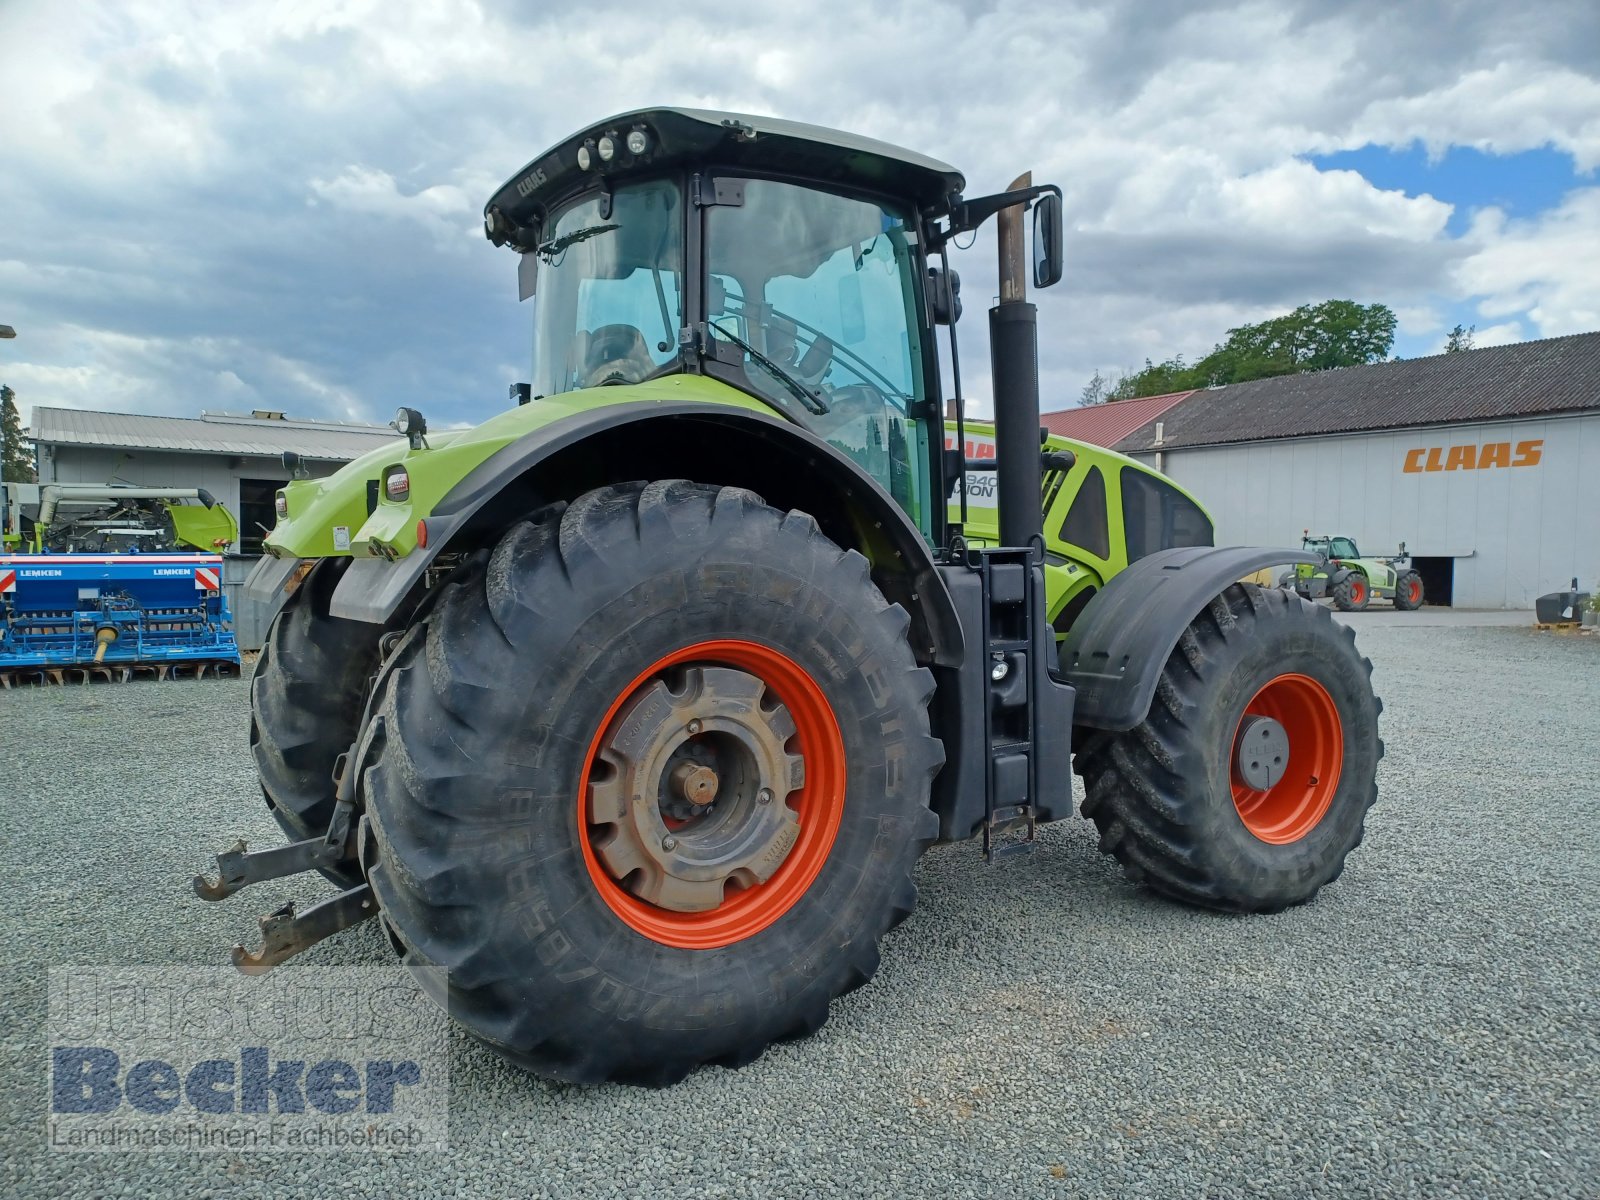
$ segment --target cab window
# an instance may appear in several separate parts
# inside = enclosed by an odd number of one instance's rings
[[[721,343],[716,359],[734,372],[734,382],[764,398],[859,462],[927,533],[931,514],[926,482],[927,433],[918,417],[924,390],[920,361],[912,352],[917,330],[915,249],[910,235],[911,219],[874,202],[768,180],[745,179],[740,203],[710,207],[706,216],[706,313],[711,336]]]
[[[1127,558],[1130,563],[1161,549],[1183,546],[1208,546],[1214,543],[1211,521],[1194,502],[1160,478],[1126,466],[1121,472],[1121,492],[1126,540]]]
[[[1109,532],[1106,489],[1103,476],[1098,466],[1091,466],[1072,501],[1060,530],[1060,539],[1069,545],[1080,547],[1095,557],[1106,561],[1110,556]]]
[[[602,385],[635,383],[679,369],[678,330],[682,323],[683,219],[677,186],[666,180],[617,188],[609,208],[598,195],[582,200],[560,214],[536,251],[537,283],[535,298],[533,391],[542,396]]]

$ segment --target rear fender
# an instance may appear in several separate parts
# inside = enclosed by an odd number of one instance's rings
[[[1077,690],[1076,724],[1113,731],[1129,730],[1146,717],[1165,664],[1188,624],[1229,585],[1262,568],[1319,561],[1305,551],[1251,547],[1179,547],[1159,551],[1141,559],[1111,579],[1075,620],[1061,648],[1063,678]]]
[[[775,507],[809,513],[830,539],[869,558],[875,584],[911,615],[910,643],[920,662],[954,665],[962,658],[962,635],[955,608],[920,531],[872,477],[836,447],[791,423],[742,409],[689,404],[641,404],[591,408],[557,420],[500,449],[464,477],[427,515],[428,544],[395,561],[353,559],[330,601],[333,616],[373,623],[385,623],[419,584],[442,551],[458,552],[489,544],[513,521],[545,504],[621,481],[677,478],[751,489]]]

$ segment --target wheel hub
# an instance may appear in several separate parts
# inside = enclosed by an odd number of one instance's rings
[[[1234,770],[1237,780],[1254,791],[1268,791],[1282,780],[1288,767],[1290,749],[1288,733],[1280,722],[1268,716],[1249,715],[1241,722],[1234,750]]]
[[[757,675],[727,667],[691,667],[646,681],[622,707],[601,741],[590,776],[589,814],[595,852],[607,873],[633,895],[658,907],[680,912],[702,912],[718,907],[731,890],[764,884],[782,865],[799,836],[799,817],[786,800],[805,785],[805,760],[786,748],[797,729],[793,718]]]

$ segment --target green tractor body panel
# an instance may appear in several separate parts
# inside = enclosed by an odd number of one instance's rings
[[[193,503],[169,503],[166,507],[167,514],[173,523],[175,538],[179,543],[209,552],[226,549],[237,541],[239,533],[238,523],[231,512],[221,503],[208,507]]]
[[[500,450],[554,422],[584,411],[608,406],[702,404],[710,408],[730,408],[770,415],[770,408],[738,390],[703,376],[684,374],[633,385],[614,385],[545,397],[501,413],[472,429],[425,435],[425,445],[412,449],[404,438],[363,455],[329,477],[289,482],[282,491],[288,508],[265,542],[268,552],[281,557],[316,558],[339,556],[394,559],[411,553],[417,546],[417,522],[429,516],[442,499],[476,468]],[[410,483],[404,500],[390,500],[384,478],[396,467],[404,468]],[[369,514],[369,493],[376,484],[377,502]]]
[[[1043,452],[1069,451],[1076,459],[1066,472],[1048,467],[1043,471],[1041,499],[1045,544],[1046,611],[1059,636],[1086,602],[1133,561],[1163,548],[1213,545],[1212,518],[1194,496],[1173,481],[1132,458],[1092,444],[1051,435],[1042,445]],[[968,490],[964,537],[973,544],[999,544],[999,528],[990,472],[968,472],[960,485]],[[967,460],[994,461],[994,430],[992,424],[968,421],[964,425]],[[958,494],[949,504],[949,521],[961,521],[961,499]],[[956,423],[946,422],[946,446],[956,446]]]

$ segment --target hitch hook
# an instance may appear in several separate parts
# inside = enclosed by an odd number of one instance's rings
[[[297,913],[293,901],[259,920],[263,947],[257,952],[247,951],[243,945],[236,945],[232,952],[232,962],[241,973],[252,976],[264,975],[274,967],[332,935],[375,916],[379,909],[369,884],[363,884]]]
[[[253,883],[300,873],[322,867],[333,868],[350,858],[349,845],[354,806],[343,799],[336,806],[328,830],[324,835],[250,853],[244,840],[217,855],[217,878],[213,880],[198,874],[193,878],[193,889],[201,899],[212,901],[222,900]]]

